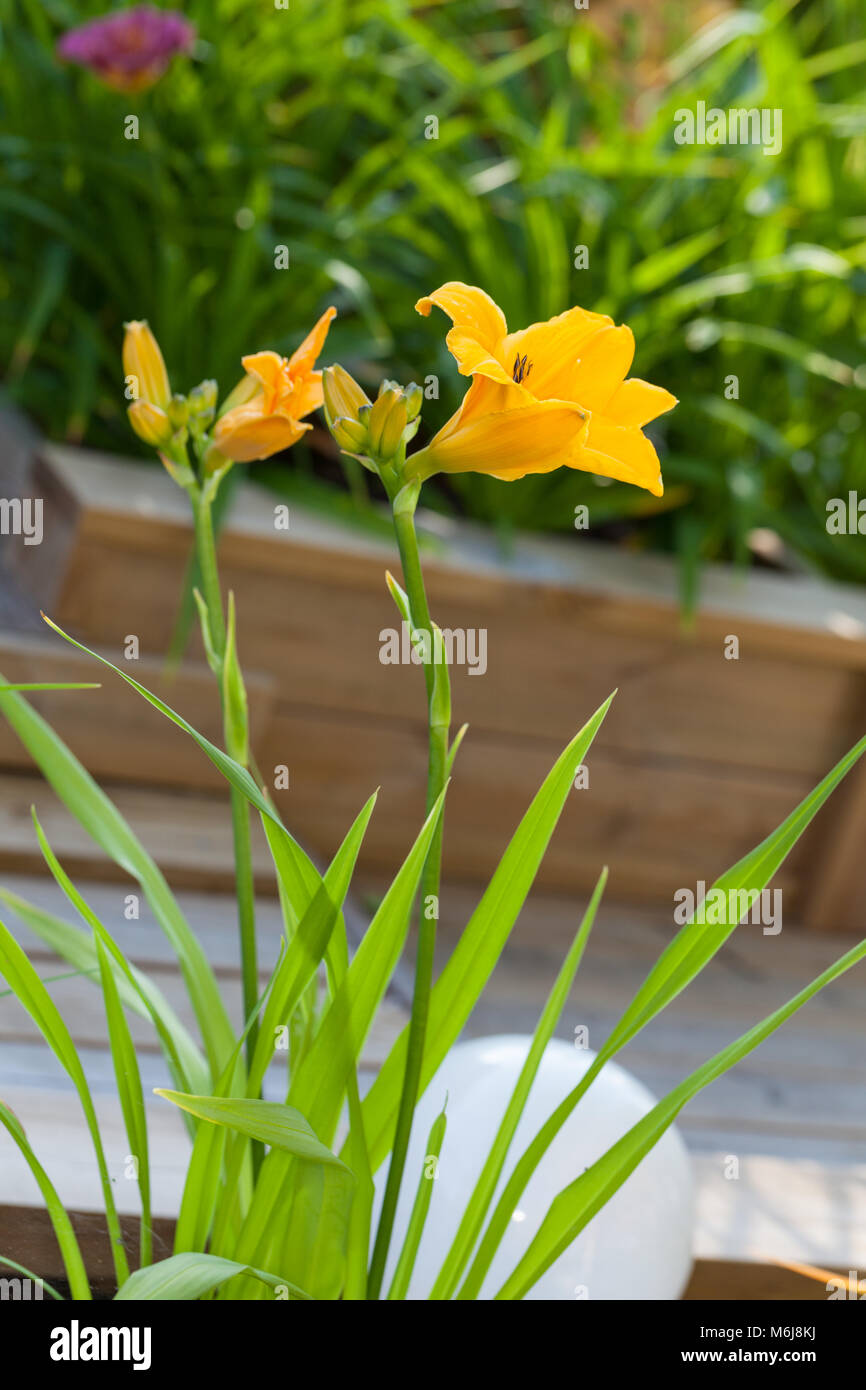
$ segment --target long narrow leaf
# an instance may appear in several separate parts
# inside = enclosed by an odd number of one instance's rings
[[[441,818],[447,786],[431,809],[416,840],[367,929],[340,988],[325,1015],[313,1045],[290,1089],[292,1103],[309,1115],[312,1125],[324,1134],[331,1135],[338,1119],[339,1106],[349,1068],[360,1054],[372,1021],[401,953],[406,939],[412,908],[429,846]]]
[[[425,1088],[462,1029],[493,970],[526,899],[558,821],[577,772],[612,702],[612,694],[562,752],[539,790],[511,840],[483,896],[432,991],[420,1089]],[[375,1172],[390,1151],[406,1057],[408,1032],[406,1028],[394,1045],[363,1104],[372,1165]]]
[[[200,1122],[196,1126],[192,1153],[189,1159],[181,1204],[175,1229],[174,1254],[204,1249],[210,1239],[210,1254],[221,1254],[218,1226],[230,1224],[232,1213],[246,1210],[252,1187],[252,1167],[250,1147],[246,1136],[234,1131],[234,1141],[224,1125]],[[224,1099],[244,1089],[244,1072],[238,1063],[250,1032],[260,1013],[270,988],[270,982],[251,1010],[239,1038],[210,1099]],[[180,1111],[186,1117],[190,1116],[190,1110],[185,1107]]]
[[[276,970],[262,1022],[248,1081],[248,1095],[257,1095],[267,1067],[272,1059],[276,1029],[286,1024],[307,985],[313,977],[324,955],[350,884],[361,845],[376,801],[375,793],[367,802],[351,827],[302,917]]]
[[[309,1300],[309,1294],[278,1276],[256,1268],[204,1253],[180,1253],[134,1273],[116,1296],[115,1301],[195,1301],[227,1281],[241,1275],[252,1277],[291,1299]]]
[[[388,1294],[388,1300],[405,1300],[408,1290],[430,1205],[439,1157],[446,1130],[446,1111],[444,1107],[430,1128],[418,1186],[405,1237]],[[432,1174],[427,1171],[431,1160],[435,1169]]]
[[[73,638],[43,614],[44,621],[66,641],[100,662],[118,675],[151,705],[192,738],[222,774],[232,787],[241,792],[258,811],[272,822],[283,835],[289,835],[270,802],[266,799],[247,769],[200,733],[172,708],[127,673],[104,657]]]
[[[31,1017],[75,1086],[84,1113],[95,1151],[102,1189],[115,1269],[119,1286],[129,1277],[129,1268],[97,1118],[86,1077],[71,1036],[60,1014],[31,963],[4,924],[0,921],[0,970],[13,990],[18,1001]]]
[[[530,1048],[487,1157],[439,1275],[430,1293],[431,1300],[446,1300],[453,1295],[480,1233],[545,1049],[554,1032],[570,992],[588,940],[608,877],[606,867],[599,878],[572,945],[561,968],[538,1022]]]
[[[213,1074],[218,1074],[233,1045],[233,1031],[212,970],[203,949],[184,918],[161,872],[115,807],[49,725],[16,693],[0,693],[0,708],[49,783],[78,822],[109,857],[141,885],[159,923],[176,952]]]
[[[37,1288],[47,1289],[52,1298],[58,1301],[63,1301],[63,1296],[50,1283],[39,1276],[29,1268],[7,1257],[0,1255],[0,1265],[15,1269],[29,1279]]]
[[[197,1093],[207,1089],[210,1077],[206,1062],[194,1040],[161,991],[146,974],[128,962],[112,940],[109,950],[115,961],[118,992],[123,1004],[154,1023],[168,1063],[179,1089]],[[0,886],[0,897],[35,935],[83,975],[99,980],[99,964],[92,933],[87,933]]]
[[[135,1162],[142,1207],[140,1247],[140,1264],[147,1265],[152,1258],[152,1233],[150,1199],[150,1179],[147,1130],[143,1092],[135,1049],[120,999],[115,972],[102,938],[109,937],[102,925],[71,882],[51,849],[34,809],[31,815],[44,858],[57,883],[91,926],[97,955],[111,1052],[120,1104],[132,1156]]]
[[[140,1249],[140,1266],[146,1266],[152,1260],[152,1224],[148,1138],[145,1104],[135,1048],[119,997],[115,975],[107,951],[96,933],[94,939],[98,955],[109,1040],[118,1093],[131,1155],[135,1161],[141,1204]]]
[[[57,1239],[72,1297],[78,1301],[90,1300],[92,1296],[82,1255],[73,1226],[57,1192],[29,1144],[24,1130],[14,1113],[0,1100],[0,1121],[5,1127],[19,1148],[28,1164],[40,1189]]]
[[[523,1190],[553,1139],[607,1062],[631,1040],[706,966],[738,924],[739,916],[725,912],[722,924],[699,923],[693,917],[679,932],[660,957],[580,1082],[553,1112],[517,1162],[500,1197],[459,1296],[462,1300],[477,1297],[485,1276]],[[829,795],[866,749],[866,739],[862,740],[846,755],[771,835],[716,881],[727,893],[744,891],[751,894],[763,889]]]
[[[260,1142],[312,1162],[345,1166],[317,1137],[303,1115],[289,1105],[242,1097],[190,1096],[159,1088],[154,1092],[203,1120],[227,1127]]]
[[[497,1299],[521,1299],[617,1190],[668,1128],[689,1100],[746,1056],[822,989],[866,957],[866,939],[844,955],[784,1005],[712,1057],[677,1086],[607,1152],[554,1199],[533,1241],[511,1275],[496,1295]]]
[[[405,941],[412,906],[429,846],[441,813],[445,794],[443,790],[367,930],[343,982],[327,1010],[317,1036],[290,1087],[288,1101],[306,1116],[317,1134],[330,1143],[337,1122],[342,1095]],[[274,1241],[277,1211],[292,1160],[279,1152],[270,1153],[263,1164],[252,1203],[234,1254],[244,1261],[258,1259],[261,1248]],[[301,1175],[294,1197],[297,1207],[292,1216],[296,1223],[307,1209],[306,1198],[299,1200],[304,1183],[317,1183],[320,1198],[324,1195],[315,1174]],[[286,1245],[287,1252],[298,1256],[298,1247]],[[279,1225],[286,1230],[285,1217]]]

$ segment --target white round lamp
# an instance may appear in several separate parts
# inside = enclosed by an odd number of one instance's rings
[[[670,1128],[611,1199],[527,1294],[533,1300],[670,1300],[680,1297],[692,1265],[693,1189],[690,1160],[678,1132]],[[447,1128],[424,1232],[408,1293],[409,1299],[426,1299],[442,1266],[531,1044],[528,1036],[505,1035],[460,1042],[450,1052],[418,1104],[383,1292],[387,1291],[406,1230],[424,1160],[428,1132],[447,1095]],[[656,1101],[648,1089],[615,1063],[607,1063],[555,1138],[526,1187],[481,1289],[481,1299],[491,1299],[517,1264],[538,1229],[554,1197],[652,1109]],[[555,1039],[547,1047],[514,1138],[496,1198],[515,1162],[552,1111],[582,1078],[596,1054]],[[378,1214],[388,1167],[377,1174],[375,1218]]]

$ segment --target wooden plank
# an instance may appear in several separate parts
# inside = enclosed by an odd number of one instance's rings
[[[733,991],[738,981],[751,981],[761,988],[796,989],[851,946],[845,935],[818,937],[798,929],[796,920],[783,915],[782,931],[777,935],[764,934],[761,926],[744,923],[738,927],[697,983],[712,978],[710,994],[719,987],[712,972],[724,972]],[[612,985],[617,985],[623,1001],[641,980],[678,929],[670,903],[666,911],[619,903],[607,892],[598,912],[587,958],[595,975],[603,974]],[[502,969],[508,975],[512,952],[518,964],[508,988],[519,991],[524,978],[532,991],[544,972],[556,971],[574,935],[586,899],[572,893],[542,891],[537,885],[511,934]],[[443,951],[449,949],[477,904],[481,892],[478,887],[448,879],[440,897],[440,939]],[[382,877],[359,875],[356,888],[376,900],[388,886]],[[830,1017],[827,1024],[829,1031],[839,1031]],[[857,979],[856,972],[839,982]]]
[[[776,1263],[698,1259],[695,1264],[690,1281],[683,1298],[687,1300],[797,1300],[826,1299],[826,1289],[820,1281]],[[55,1285],[63,1282],[63,1266],[48,1214],[39,1208],[6,1204],[0,1207],[0,1248],[17,1253],[20,1261]],[[99,1294],[109,1296],[114,1288],[109,1238],[104,1216],[96,1212],[70,1210],[69,1214],[90,1276]],[[175,1222],[167,1217],[154,1220],[154,1252],[157,1259],[171,1254]],[[124,1212],[119,1219],[132,1269],[137,1267],[139,1232],[137,1218]],[[846,1277],[848,1272],[840,1268],[834,1272]]]
[[[862,1164],[820,1164],[796,1158],[779,1159],[752,1152],[739,1154],[738,1176],[732,1179],[730,1158],[737,1155],[730,1149],[715,1155],[697,1155],[694,1160],[697,1192],[697,1224],[695,1253],[701,1257],[787,1260],[848,1269],[866,1267],[866,1167]]]
[[[507,565],[497,559],[489,540],[470,531],[465,542],[432,552],[426,563],[434,605],[441,624],[487,630],[488,678],[453,669],[455,712],[475,727],[522,734],[537,721],[542,688],[545,732],[566,739],[616,686],[622,691],[605,732],[615,746],[648,757],[662,754],[793,771],[823,772],[837,754],[852,718],[848,669],[866,666],[866,641],[844,640],[826,631],[832,605],[849,605],[852,624],[866,616],[858,591],[819,588],[818,597],[801,591],[798,580],[750,576],[743,583],[706,576],[707,609],[690,639],[680,631],[675,588],[665,589],[659,557],[632,557],[591,541],[551,542],[553,559],[544,560],[531,540]],[[289,682],[294,702],[417,719],[419,672],[380,663],[380,633],[396,623],[382,571],[396,563],[394,551],[293,509],[290,532],[274,531],[272,498],[250,486],[241,489],[220,546],[226,584],[237,591],[244,661]],[[78,541],[58,606],[61,619],[115,646],[131,625],[148,651],[163,652],[171,631],[181,573],[189,551],[190,530],[183,497],[157,471],[52,449],[51,466],[76,493],[80,514]],[[733,626],[741,645],[740,661],[725,661],[723,643]],[[715,615],[722,600],[731,605],[730,615]]]
[[[44,638],[0,631],[0,671],[7,682],[100,682],[101,689],[77,692],[37,692],[26,697],[93,775],[138,783],[201,788],[225,788],[224,778],[192,740],[113,673],[46,630]],[[222,724],[218,694],[212,673],[205,665],[186,664],[175,674],[167,674],[163,660],[154,657],[125,661],[122,647],[100,652],[184,716],[202,735],[222,746]],[[246,674],[251,716],[251,746],[256,756],[273,710],[274,679],[253,671]],[[32,760],[8,723],[0,719],[0,767],[32,768]]]
[[[788,927],[777,937],[764,937],[758,928],[738,927],[731,940],[633,1045],[644,1055],[681,1058],[682,1074],[784,1002],[851,945],[845,936],[811,939]],[[576,983],[574,999],[563,1019],[563,1036],[572,1035],[576,1023],[590,1026],[589,1046],[597,1049],[674,933],[673,921],[636,912],[628,906],[608,901],[600,912]],[[509,1023],[530,1032],[562,961],[564,925],[576,932],[583,903],[532,892],[520,924],[504,952],[470,1025],[473,1032],[496,1033]],[[854,1039],[860,1038],[866,992],[866,966],[846,973],[807,1004],[744,1065],[764,1068],[771,1057],[782,1075],[804,1075],[816,1069],[853,1074],[862,1088],[866,1080],[866,1061]],[[449,882],[440,895],[440,959],[444,960],[470,914],[475,895]]]
[[[827,1297],[825,1284],[777,1262],[767,1261],[718,1260],[698,1259],[683,1298],[687,1301],[824,1301]],[[847,1278],[847,1271],[836,1269],[833,1272]]]
[[[129,885],[81,879],[78,885],[90,906],[129,960],[146,971],[163,972],[176,969],[177,957],[142,893],[139,897],[137,918],[131,919],[125,914]],[[218,977],[239,975],[239,959],[237,905],[232,895],[182,889],[175,894],[178,906],[192,927]],[[7,872],[0,875],[0,887],[33,906],[81,928],[81,920],[51,877],[13,874]],[[263,965],[275,959],[283,936],[282,918],[277,898],[259,896],[256,901],[256,927],[259,952]],[[0,916],[34,962],[53,958],[53,953],[18,919],[13,908],[4,902],[0,904]]]
[[[601,748],[589,760],[590,787],[572,792],[539,876],[543,885],[582,891],[593,884],[604,861],[612,868],[611,895],[647,905],[672,905],[675,889],[711,879],[764,838],[809,789],[809,779],[750,774],[679,764],[649,766]],[[423,727],[389,726],[368,717],[334,719],[328,712],[282,707],[258,739],[257,761],[270,782],[280,764],[289,767],[290,790],[272,792],[285,823],[315,852],[329,859],[363,803],[377,786],[382,788],[360,858],[363,870],[395,872],[422,823],[427,738]],[[197,776],[196,763],[211,766],[183,732],[170,727],[163,748],[156,713],[129,691],[132,706],[123,699],[113,725],[109,703],[103,725],[73,725],[72,709],[84,711],[83,703],[61,707],[75,749],[108,789],[173,883],[218,889],[231,882],[231,841],[225,794],[175,794],[113,780],[126,775],[124,718],[143,707],[153,740],[152,772],[159,781],[171,779],[173,754],[184,776]],[[562,748],[550,739],[517,740],[470,732],[462,749],[449,799],[444,859],[449,876],[476,882],[490,876],[533,795]],[[93,876],[117,874],[41,783],[15,772],[0,775],[0,866],[24,873],[40,863],[28,812],[33,799],[51,818],[45,829],[65,863]],[[779,877],[794,912],[798,882],[796,857]],[[275,891],[261,841],[256,860],[260,891]],[[132,759],[133,777],[150,753],[145,737]],[[78,702],[94,691],[51,695],[55,710],[61,701]],[[0,740],[10,759],[16,745]]]
[[[619,692],[603,735],[611,745],[650,760],[657,756],[691,757],[708,762],[822,775],[843,750],[851,720],[849,674],[836,666],[790,662],[769,657],[744,641],[740,662],[725,661],[721,636],[710,650],[673,635],[662,643],[648,628],[623,634],[601,626],[585,604],[547,613],[543,601],[504,608],[499,600],[485,605],[474,592],[469,601],[443,598],[434,573],[429,581],[437,619],[447,628],[463,625],[487,632],[487,670],[483,678],[456,667],[452,674],[455,716],[475,728],[519,735],[542,720],[545,731],[565,742],[614,688]],[[275,576],[225,564],[224,580],[237,594],[242,657],[252,667],[271,669],[294,703],[380,716],[387,707],[393,720],[416,720],[423,706],[417,669],[380,663],[381,633],[395,627],[394,611],[382,584],[383,562],[375,561],[377,589],[371,593],[353,579],[341,585],[302,575]],[[87,564],[72,564],[60,609],[61,621],[103,643],[117,643],[130,628],[140,633],[145,650],[163,651],[171,633],[168,619],[182,574],[151,553],[135,559],[134,570],[142,579],[142,604],[131,601],[119,579],[122,564],[132,568],[127,552],[113,554],[89,543]],[[279,583],[279,610],[274,605],[274,583]]]
[[[55,1286],[64,1284],[64,1266],[48,1214],[41,1208],[6,1203],[0,1206],[0,1246],[5,1251],[19,1251],[19,1261]],[[98,1212],[69,1209],[68,1213],[81,1249],[88,1275],[98,1297],[112,1297],[115,1288],[110,1239],[104,1215]],[[154,1259],[165,1259],[172,1253],[175,1220],[156,1217],[153,1223],[153,1243]],[[125,1246],[133,1269],[139,1266],[139,1220],[131,1214],[121,1213],[120,1222]]]
[[[863,846],[866,823],[866,762],[861,761],[851,772],[845,784],[839,790],[833,816],[823,822],[813,861],[820,866],[820,870],[810,875],[802,914],[805,925],[818,930],[849,929],[862,932],[866,907],[866,893],[863,888]]]
[[[710,881],[773,830],[811,788],[808,777],[766,775],[678,762],[648,764],[611,750],[600,738],[588,757],[589,787],[572,792],[539,874],[540,885],[580,892],[593,885],[604,862],[610,866],[612,898],[673,907],[674,890]],[[374,786],[382,788],[359,861],[364,871],[395,870],[422,821],[426,765],[426,731],[362,717],[334,719],[328,712],[279,706],[261,748],[266,771],[283,762],[290,768],[290,790],[273,794],[282,815],[316,850],[329,855]],[[448,798],[445,839],[445,866],[449,878],[485,882],[492,872],[537,789],[561,751],[561,744],[545,737],[514,739],[470,729],[460,753]],[[794,856],[778,879],[794,914],[798,860]]]
[[[225,891],[233,886],[233,853],[228,796],[213,791],[207,795],[157,791],[142,787],[121,785],[109,788],[112,799],[173,885]],[[101,850],[59,802],[50,787],[40,778],[4,772],[0,777],[0,870],[37,873],[43,865],[30,814],[30,806],[35,804],[46,836],[66,869],[73,876],[104,878],[132,885],[129,879]],[[271,861],[260,825],[253,819],[253,869],[258,891],[275,892]]]
[[[487,531],[431,518],[443,542],[429,561],[432,571],[441,574],[448,595],[465,598],[465,579],[470,574],[484,593],[498,593],[513,601],[515,581],[526,593],[536,589],[554,603],[562,591],[587,594],[621,610],[622,627],[639,632],[647,614],[630,609],[632,599],[653,609],[659,629],[672,634],[679,630],[678,580],[675,566],[659,555],[628,552],[578,537],[575,544],[523,536],[516,539],[506,562]],[[766,641],[805,659],[803,643],[844,665],[866,667],[866,600],[858,587],[758,570],[741,573],[724,566],[707,565],[703,570],[702,613],[740,619],[765,629]],[[185,498],[160,470],[129,459],[52,445],[42,448],[54,476],[73,492],[91,538],[107,538],[119,526],[124,549],[158,548],[165,557],[185,551],[188,521]],[[294,507],[291,532],[277,531],[274,524],[274,498],[251,485],[239,489],[223,540],[228,564],[242,560],[252,568],[278,574],[299,569],[315,578],[364,578],[374,593],[381,585],[381,562],[391,555],[390,547]],[[849,638],[838,635],[844,624],[834,622],[837,606],[847,610]],[[363,567],[358,562],[366,558],[376,565]]]
[[[92,1148],[83,1125],[81,1104],[74,1092],[20,1087],[4,1082],[4,1100],[17,1116],[32,1146],[58,1190],[62,1202],[69,1208],[93,1211],[103,1210],[100,1184]],[[190,1151],[189,1139],[178,1109],[155,1096],[145,1100],[151,1167],[153,1213],[158,1217],[174,1216],[179,1208]],[[130,1214],[140,1211],[137,1184],[126,1176],[129,1143],[116,1095],[93,1091],[92,1096],[118,1210]],[[0,1137],[4,1202],[38,1204],[40,1195],[25,1161],[5,1129]]]

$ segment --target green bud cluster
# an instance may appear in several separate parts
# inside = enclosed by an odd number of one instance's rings
[[[192,389],[188,398],[189,427],[193,433],[202,433],[208,429],[212,423],[215,415],[218,396],[218,386],[216,381],[212,379],[206,379]]]
[[[323,389],[326,420],[333,437],[341,449],[357,458],[375,472],[383,466],[399,465],[405,456],[405,446],[417,431],[423,396],[422,388],[414,383],[404,388],[397,382],[386,380],[382,382],[376,401],[372,403],[360,387],[343,368],[337,365],[323,372]]]

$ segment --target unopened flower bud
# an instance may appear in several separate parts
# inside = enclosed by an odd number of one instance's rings
[[[353,453],[359,453],[367,444],[367,430],[359,421],[340,418],[332,422],[331,434],[342,450]]]
[[[147,401],[166,409],[171,396],[171,389],[165,363],[155,337],[146,321],[131,321],[125,325],[125,333],[122,356],[124,373],[131,388],[129,394],[135,401]]]
[[[322,371],[322,386],[325,409],[330,421],[361,418],[360,411],[371,404],[367,395],[342,366],[336,364]]]
[[[387,415],[379,443],[379,454],[384,459],[392,459],[397,452],[400,446],[407,423],[407,408],[405,399],[399,395]]]
[[[382,439],[387,419],[400,396],[399,387],[390,387],[380,394],[372,408],[368,424],[370,449],[373,454],[382,457]]]
[[[129,407],[127,413],[130,424],[137,436],[144,442],[154,448],[160,448],[167,444],[173,433],[173,427],[165,411],[150,401],[138,400]]]
[[[208,379],[193,388],[188,398],[189,414],[190,423],[195,423],[200,429],[206,429],[212,421],[216,408],[218,389],[216,380]]]
[[[174,394],[168,404],[166,411],[169,420],[174,430],[182,429],[187,425],[189,417],[189,404],[186,397],[179,394]]]
[[[407,408],[407,417],[410,421],[415,419],[419,415],[423,401],[423,388],[415,382],[411,382],[405,389],[403,393]]]

